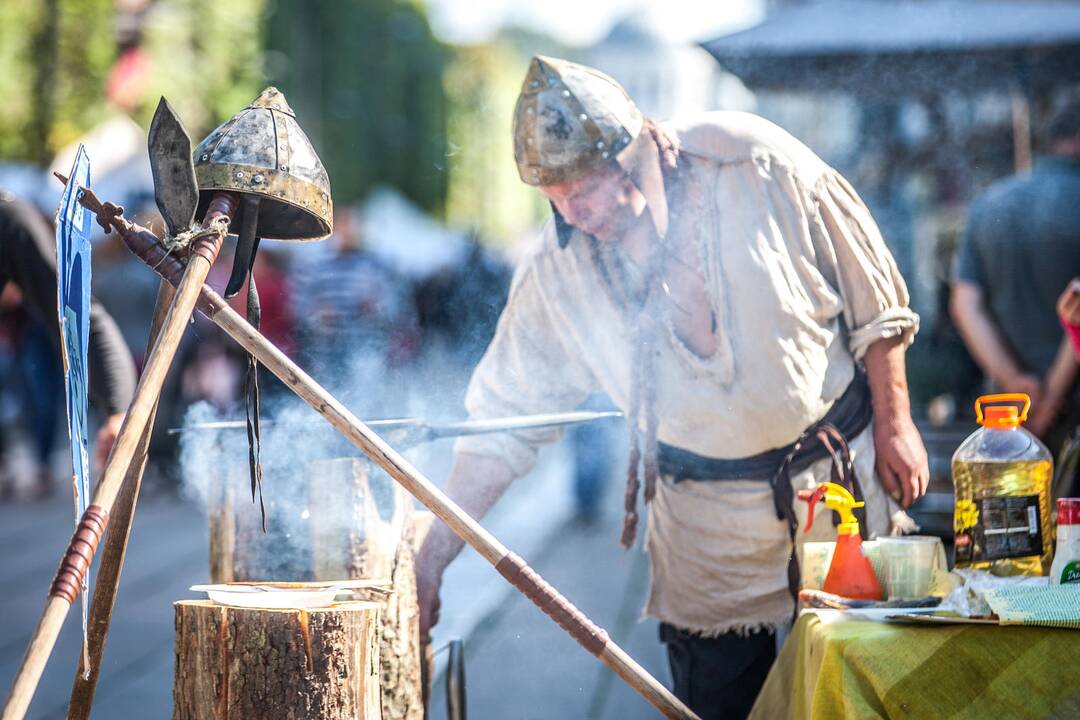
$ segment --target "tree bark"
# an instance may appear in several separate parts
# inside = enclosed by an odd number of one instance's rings
[[[372,720],[382,717],[380,706],[378,628],[380,610],[376,604],[365,602],[340,603],[328,608],[297,610],[234,608],[203,601],[177,601],[173,720],[308,720]]]

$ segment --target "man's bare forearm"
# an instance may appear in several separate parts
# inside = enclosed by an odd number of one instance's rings
[[[898,336],[877,341],[870,345],[865,354],[864,362],[871,391],[875,422],[879,425],[892,423],[898,419],[910,421],[911,417],[910,401],[906,376],[905,347],[902,338]]]
[[[481,518],[495,503],[515,478],[513,471],[505,461],[497,457],[465,453],[455,455],[446,493],[473,518]],[[427,535],[420,553],[422,562],[430,563],[429,568],[437,574],[441,573],[463,547],[463,542],[442,521],[436,521]]]
[[[982,293],[978,287],[970,283],[959,281],[953,285],[950,306],[950,313],[959,331],[970,354],[985,374],[999,386],[1008,387],[1023,371],[1001,338],[998,328],[984,307]]]
[[[926,450],[911,415],[905,364],[905,345],[902,337],[880,339],[868,347],[864,360],[871,390],[874,419],[875,470],[883,486],[903,507],[907,507],[926,492],[929,481],[929,470]]]
[[[1070,394],[1077,378],[1080,367],[1077,361],[1076,354],[1068,337],[1063,337],[1054,362],[1047,374],[1045,382],[1047,395],[1052,398],[1062,400]]]

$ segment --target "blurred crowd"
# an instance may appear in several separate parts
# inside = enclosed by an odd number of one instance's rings
[[[446,407],[460,406],[467,377],[489,341],[509,289],[511,267],[502,254],[483,245],[477,237],[446,232],[444,238],[453,245],[440,264],[417,269],[403,266],[399,257],[374,251],[364,239],[373,229],[356,207],[337,210],[333,235],[319,243],[263,243],[253,272],[261,300],[261,331],[275,345],[298,362],[363,417],[392,417],[409,413],[408,391],[438,368],[436,386],[424,390],[444,395]],[[4,497],[39,497],[59,490],[70,472],[64,414],[64,387],[55,320],[27,305],[17,283],[8,282],[0,302],[0,490]],[[248,358],[210,322],[198,315],[184,338],[163,391],[152,441],[146,484],[167,491],[177,486],[177,435],[167,430],[181,426],[187,406],[206,400],[222,414],[242,417],[242,385]],[[93,241],[92,294],[114,321],[137,370],[142,368],[158,284],[157,276],[125,248],[118,235],[98,236]],[[210,275],[209,284],[220,291],[227,279],[234,239],[230,238]],[[262,369],[259,378],[266,407],[287,390]],[[144,203],[141,211],[128,214],[143,224],[161,230],[154,206]],[[104,410],[91,402],[91,427],[104,422]],[[42,219],[52,232],[51,208],[38,207]],[[242,314],[246,292],[231,301]],[[394,239],[407,246],[411,238]]]

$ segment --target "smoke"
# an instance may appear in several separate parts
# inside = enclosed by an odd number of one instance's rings
[[[261,453],[267,532],[262,534],[258,498],[253,501],[249,478],[248,445],[242,406],[223,410],[204,400],[188,407],[179,444],[182,495],[205,506],[210,517],[211,553],[230,557],[235,579],[311,580],[313,574],[311,540],[314,523],[347,528],[355,521],[347,482],[343,482],[341,503],[312,506],[308,488],[319,461],[363,457],[361,451],[343,438],[331,425],[277,380],[262,376]],[[464,417],[463,392],[478,356],[474,348],[486,346],[505,296],[505,286],[482,285],[473,292],[463,291],[470,283],[439,277],[416,295],[442,313],[424,326],[420,353],[401,363],[386,340],[396,329],[365,328],[349,333],[300,334],[300,365],[360,419],[419,418],[429,421],[446,421]],[[448,475],[452,440],[445,440],[409,448],[395,446],[426,475],[440,480]],[[464,306],[461,317],[487,306],[493,310],[477,322],[442,329],[437,321],[456,316],[453,308]],[[372,464],[368,478],[374,493],[385,501],[392,480]],[[202,424],[240,420],[241,428],[205,429]],[[234,553],[220,551],[220,546],[232,542]],[[447,308],[443,290],[453,295]],[[468,265],[458,269],[458,274],[469,273]]]

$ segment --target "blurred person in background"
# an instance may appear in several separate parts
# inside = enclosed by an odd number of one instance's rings
[[[38,496],[49,495],[53,485],[48,463],[60,402],[63,397],[63,372],[59,359],[60,339],[58,330],[56,244],[52,227],[33,206],[0,190],[0,295],[11,285],[17,286],[22,301],[41,325],[51,345],[51,355],[35,344],[16,349],[15,356],[25,361],[26,377],[20,387],[26,392],[22,403],[31,419],[36,465],[33,493]],[[102,466],[116,438],[126,410],[133,396],[136,377],[132,358],[115,323],[96,299],[91,297],[88,371],[90,399],[104,418],[97,435],[96,464]]]
[[[467,238],[468,248],[461,261],[442,268],[419,284],[415,293],[418,318],[425,345],[435,343],[445,348],[454,355],[454,360],[470,372],[479,360],[494,334],[499,315],[506,303],[512,270],[503,258],[485,246],[475,234]]]
[[[319,256],[300,265],[296,273],[294,311],[297,319],[300,351],[316,372],[331,376],[362,377],[363,386],[357,399],[364,405],[359,411],[376,415],[397,412],[394,403],[399,400],[386,390],[391,384],[377,381],[407,366],[416,359],[420,349],[420,333],[411,284],[363,246],[360,228],[350,208],[335,212],[333,235]]]
[[[593,69],[550,58],[533,58],[513,118],[518,174],[551,201],[553,214],[532,254],[518,268],[495,337],[472,377],[465,404],[474,418],[572,410],[593,391],[604,391],[627,417],[631,442],[622,543],[628,548],[636,541],[638,480],[644,479],[651,586],[646,613],[659,620],[677,695],[705,719],[746,717],[776,655],[776,631],[791,622],[798,588],[795,542],[836,536],[827,522],[818,537],[797,532],[807,513],[793,492],[830,479],[831,462],[813,435],[825,420],[849,441],[871,536],[905,528],[910,521],[901,510],[924,493],[929,477],[926,452],[910,414],[904,352],[917,330],[918,317],[908,306],[908,290],[868,210],[847,182],[796,139],[760,117],[736,112],[713,113],[662,124],[643,117],[618,83]],[[483,516],[510,483],[533,467],[539,447],[559,437],[554,431],[532,431],[458,439],[447,491],[473,517]],[[416,562],[422,639],[437,619],[440,578],[463,544],[444,524],[434,524]]]
[[[995,182],[973,201],[955,265],[950,310],[968,349],[996,391],[1027,393],[1032,399],[1032,410],[1027,425],[1056,454],[1070,430],[1080,422],[1080,405],[1076,391],[1077,362],[1055,312],[1060,293],[1080,269],[1080,100],[1071,101],[1053,115],[1047,127],[1048,154],[1037,161],[1032,171]]]

